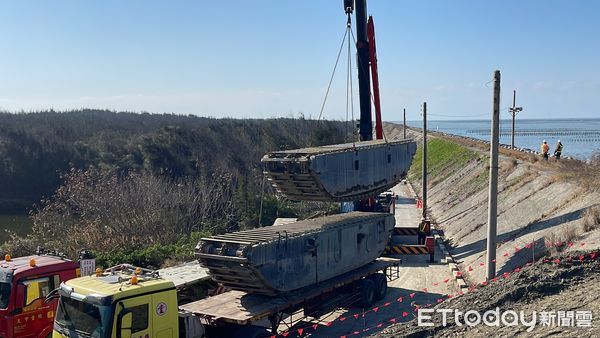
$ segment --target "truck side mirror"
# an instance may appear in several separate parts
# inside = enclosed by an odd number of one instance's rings
[[[120,338],[127,338],[131,337],[132,333],[131,331],[132,327],[132,320],[133,314],[131,311],[123,310],[119,315],[119,317],[117,323],[117,336]]]

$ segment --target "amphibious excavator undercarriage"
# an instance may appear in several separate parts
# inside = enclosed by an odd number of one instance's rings
[[[276,189],[290,200],[339,201],[354,201],[376,195],[390,188],[395,185],[406,176],[416,150],[416,143],[411,140],[404,140],[387,142],[383,140],[372,140],[362,142],[271,152],[263,157],[262,162],[265,173]]]

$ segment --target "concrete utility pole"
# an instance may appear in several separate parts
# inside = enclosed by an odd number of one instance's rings
[[[423,147],[422,170],[422,189],[423,193],[422,218],[425,219],[427,218],[426,212],[427,206],[427,104],[425,101],[423,104]]]
[[[490,280],[494,278],[496,273],[496,247],[497,225],[497,205],[498,183],[498,159],[499,137],[499,122],[500,100],[500,70],[495,70],[494,75],[493,102],[492,123],[492,130],[490,146],[490,160],[488,210],[487,266],[487,279]]]
[[[521,111],[522,111],[523,107],[516,107],[516,90],[514,90],[513,93],[513,105],[509,110],[512,114],[512,132],[511,145],[511,149],[514,149],[515,147],[514,139],[515,135],[515,118],[517,113]]]
[[[403,139],[406,139],[406,109],[403,109]]]

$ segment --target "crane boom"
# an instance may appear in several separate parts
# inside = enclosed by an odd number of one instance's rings
[[[379,86],[378,75],[377,58],[376,51],[375,34],[373,17],[369,15],[368,24],[369,57],[370,59],[373,89],[374,103],[375,108],[376,124],[375,128],[376,132],[376,139],[383,139],[383,133],[381,113],[380,99]]]
[[[368,141],[373,139],[372,125],[371,104],[370,96],[371,92],[370,88],[369,45],[367,30],[367,9],[366,0],[344,0],[344,9],[349,15],[355,9],[355,18],[357,37],[356,45],[357,51],[358,76],[359,84],[360,114],[360,120],[359,129],[360,141]]]

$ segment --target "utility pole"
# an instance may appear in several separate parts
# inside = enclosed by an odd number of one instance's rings
[[[406,139],[406,109],[403,109],[403,139]]]
[[[493,102],[492,121],[492,130],[490,146],[490,161],[488,209],[487,264],[487,279],[490,280],[494,278],[496,273],[496,247],[497,225],[497,205],[498,183],[498,158],[499,136],[499,122],[500,100],[500,70],[495,70],[494,75]]]
[[[509,108],[509,110],[512,114],[512,132],[511,145],[511,149],[515,149],[514,137],[515,139],[515,122],[516,114],[521,111],[522,111],[523,107],[516,107],[516,90],[514,90],[513,93],[513,106]]]
[[[422,212],[422,217],[424,221],[427,217],[426,211],[427,209],[427,104],[425,101],[423,104],[423,146],[422,169],[422,195],[423,199]]]

